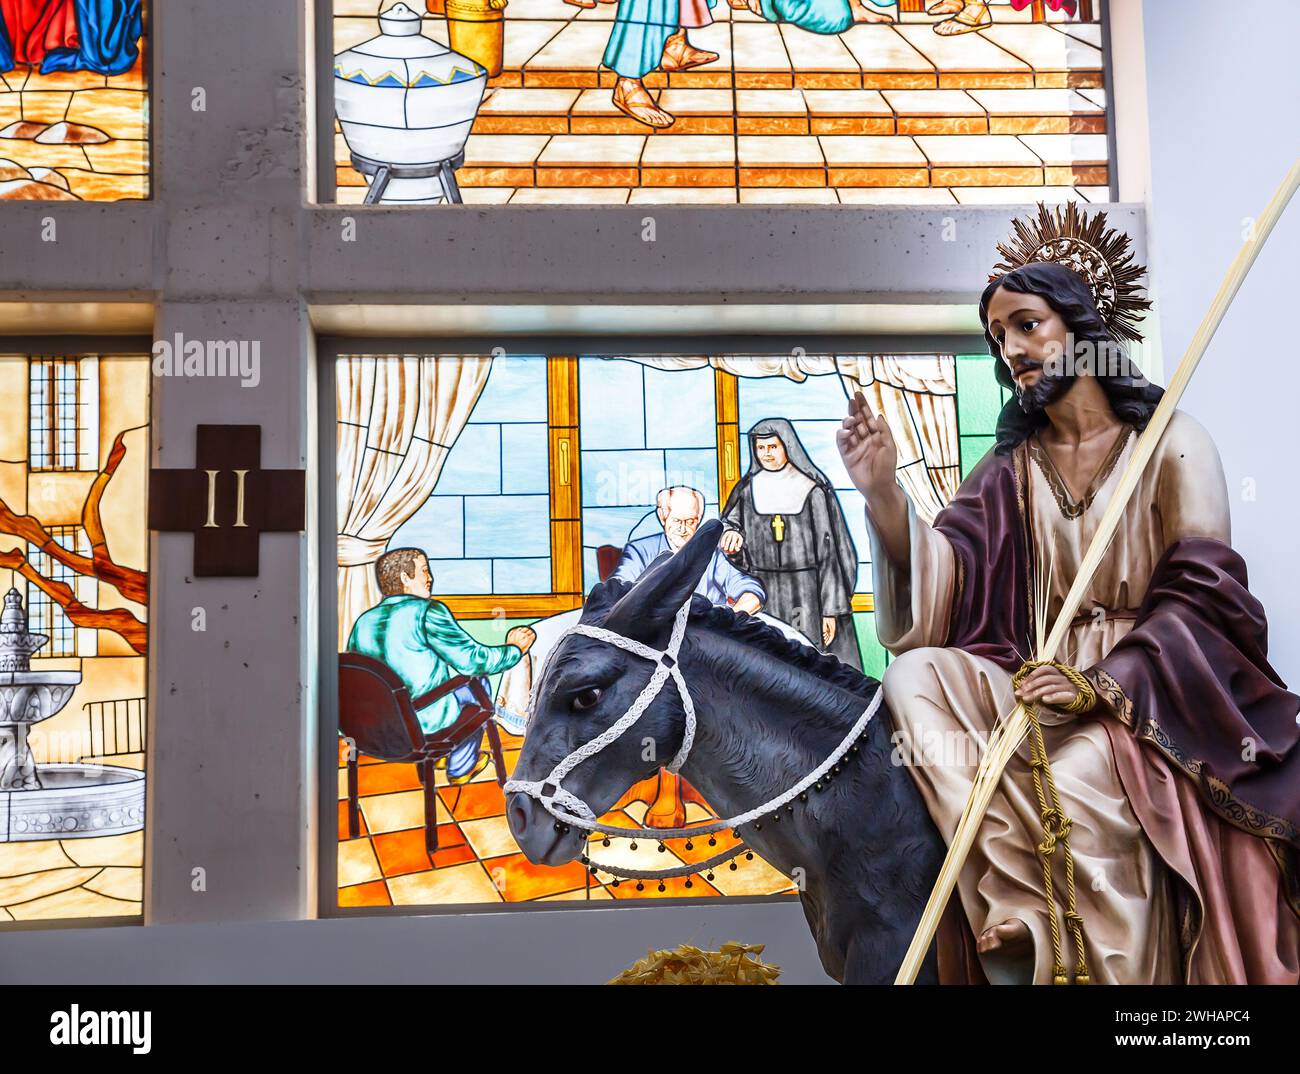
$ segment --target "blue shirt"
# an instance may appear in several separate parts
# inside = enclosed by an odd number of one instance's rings
[[[716,606],[733,602],[745,593],[753,593],[760,602],[765,602],[766,592],[758,580],[734,567],[719,548],[715,548],[710,562],[695,589],[696,593],[703,596]],[[622,556],[611,577],[630,582],[635,581],[659,555],[671,552],[666,536],[660,533],[631,541],[624,547]]]
[[[513,666],[521,659],[522,651],[512,644],[497,646],[480,644],[462,629],[448,608],[439,601],[407,594],[391,595],[359,617],[350,634],[347,650],[376,658],[389,666],[406,684],[413,700],[458,675],[474,676],[493,674]],[[460,701],[453,695],[446,695],[416,712],[425,733],[435,732],[455,722],[460,712]]]

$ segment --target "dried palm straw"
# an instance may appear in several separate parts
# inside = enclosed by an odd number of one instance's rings
[[[1040,618],[1037,659],[1054,659],[1137,484],[1175,411],[1183,392],[1255,260],[1300,183],[1300,161],[1296,162],[1257,222],[1254,231],[1236,257],[1167,388],[1146,430],[1142,433],[1049,634],[1043,639]],[[894,983],[913,984],[937,927],[1002,773],[1027,733],[1029,722],[1025,707],[1019,705],[995,726],[962,815],[930,897]]]
[[[748,945],[733,941],[722,944],[720,951],[706,951],[690,945],[682,945],[673,950],[652,951],[608,983],[616,985],[776,985],[780,967],[762,961],[760,956],[766,946],[761,944]]]

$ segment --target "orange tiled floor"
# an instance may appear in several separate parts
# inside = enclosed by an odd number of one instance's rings
[[[718,0],[712,26],[690,32],[692,42],[719,53],[719,61],[689,71],[647,76],[652,95],[678,118],[671,128],[655,131],[625,116],[609,103],[614,74],[599,65],[616,6],[579,9],[560,0],[518,0],[507,9],[504,72],[489,84],[458,177],[467,204],[835,203],[938,204],[1109,199],[1109,169],[1099,25],[1070,22],[1028,23],[1029,13],[999,7],[997,26],[951,39],[936,35],[924,15],[893,26],[858,24],[841,35],[825,36],[767,22]],[[339,201],[360,202],[365,182],[349,165],[346,143],[337,135]],[[336,18],[336,49],[374,36],[372,18]],[[446,43],[446,21],[430,17],[425,33]]]
[[[88,71],[42,73],[23,63],[0,77],[0,200],[83,200],[106,201],[149,198],[148,98],[144,78],[146,55],[142,39],[140,58],[133,69],[119,76],[107,76]]]
[[[793,890],[790,880],[758,858],[738,861],[735,871],[724,865],[715,870],[713,884],[698,876],[666,880],[661,894],[655,882],[647,882],[640,893],[630,881],[613,886],[607,873],[594,878],[577,862],[556,869],[529,864],[511,837],[505,818],[505,801],[491,764],[476,780],[460,788],[448,786],[444,770],[437,773],[439,848],[432,863],[425,851],[422,792],[413,766],[383,762],[362,756],[359,767],[360,831],[356,838],[348,838],[345,753],[341,743],[339,778],[339,906],[352,907],[392,905],[452,904],[624,898],[657,898],[788,893]],[[651,868],[701,861],[736,844],[733,836],[719,832],[715,848],[700,840],[687,852],[684,839],[667,841],[668,850],[659,853],[656,842],[640,840],[634,852],[626,840],[615,840],[609,848],[595,845],[592,855],[617,866]],[[644,815],[646,806],[635,803],[601,819],[609,825],[634,826]],[[507,767],[513,769],[523,740],[502,732]],[[705,812],[693,804],[687,807],[690,821],[705,820]]]

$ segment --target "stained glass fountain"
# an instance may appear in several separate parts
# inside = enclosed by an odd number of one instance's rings
[[[31,670],[31,657],[48,642],[47,636],[29,632],[20,592],[12,587],[4,598],[0,622],[0,842],[122,834],[142,828],[144,811],[144,773],[117,766],[89,763],[36,764],[27,736],[32,726],[57,714],[66,706],[82,679],[81,672],[66,670]]]

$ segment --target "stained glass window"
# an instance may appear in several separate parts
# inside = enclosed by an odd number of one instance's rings
[[[0,200],[111,201],[149,197],[149,96],[146,22],[148,11],[144,0],[108,0],[94,5],[65,0],[7,0],[0,8]]]
[[[31,358],[29,364],[29,463],[33,470],[76,470],[94,468],[92,458],[97,431],[98,375],[95,356],[73,358],[59,357]]]
[[[583,522],[584,583],[587,588],[599,581],[598,551],[603,545],[620,549],[630,540],[657,533],[661,527],[654,513],[659,490],[680,485],[698,490],[704,499],[704,519],[718,516],[717,437],[713,372],[708,368],[668,372],[624,359],[585,357],[579,363]]]
[[[13,669],[0,678],[0,923],[142,914],[148,564],[145,491],[148,471],[150,367],[148,355],[0,355],[0,398],[19,402],[14,411],[28,419],[0,422],[0,593],[6,625],[0,636],[0,659]]]
[[[49,636],[43,655],[53,657],[95,655],[96,632],[91,629],[78,629],[69,619],[62,606],[34,581],[28,581],[26,593],[29,630]],[[36,574],[57,586],[68,586],[78,601],[88,608],[95,608],[97,601],[97,585],[94,577],[81,574],[37,545],[28,544],[28,559]],[[63,549],[82,557],[90,557],[91,550],[84,528],[77,526],[51,526],[46,528],[49,537]]]
[[[957,406],[960,435],[961,469],[963,479],[984,454],[993,447],[998,413],[1011,393],[996,381],[992,368],[993,359],[985,355],[958,355],[956,370],[957,384]]]
[[[432,550],[431,566],[439,592],[459,594],[549,593],[551,584],[547,423],[547,371],[545,358],[522,358],[494,363],[479,400],[446,459],[436,487],[422,507],[397,532],[390,543],[395,547],[409,544]]]
[[[900,478],[929,511],[938,510],[991,439],[999,394],[988,355],[418,355],[349,355],[337,363],[338,643],[341,667],[389,667],[414,697],[431,687],[414,681],[393,615],[413,595],[419,607],[435,606],[443,676],[479,674],[469,664],[489,658],[485,688],[497,711],[502,767],[510,774],[525,740],[530,687],[547,642],[509,667],[491,663],[514,627],[529,626],[551,639],[576,617],[587,589],[639,555],[643,562],[664,551],[675,517],[714,518],[732,501],[751,464],[748,432],[770,418],[786,419],[808,460],[826,475],[856,551],[848,627],[856,661],[878,678],[887,660],[874,635],[868,544],[860,505],[838,458],[833,437],[851,391],[860,390],[900,428]],[[417,766],[367,741],[350,708],[357,701],[343,677],[339,705],[337,881],[341,908],[789,893],[790,880],[757,858],[713,875],[636,888],[573,862],[555,867],[530,864],[511,835],[490,736],[432,771],[432,794],[426,795]],[[601,821],[615,826],[662,825],[675,814],[694,822],[711,816],[708,802],[683,780],[663,774],[630,789]],[[601,847],[615,866],[648,868],[699,861],[719,850],[670,838],[662,855],[654,845]],[[405,548],[418,554],[386,569],[380,557]],[[780,612],[770,592],[762,614]],[[430,566],[427,586],[420,579],[421,556]]]
[[[922,0],[761,0],[679,4],[677,0],[463,0],[447,12],[445,0],[333,0],[336,194],[342,202],[437,203],[450,199],[476,204],[993,203],[1067,199],[1110,201],[1111,171],[1100,0],[1083,0],[1071,9],[1034,0],[965,0],[959,10],[928,14]]]

